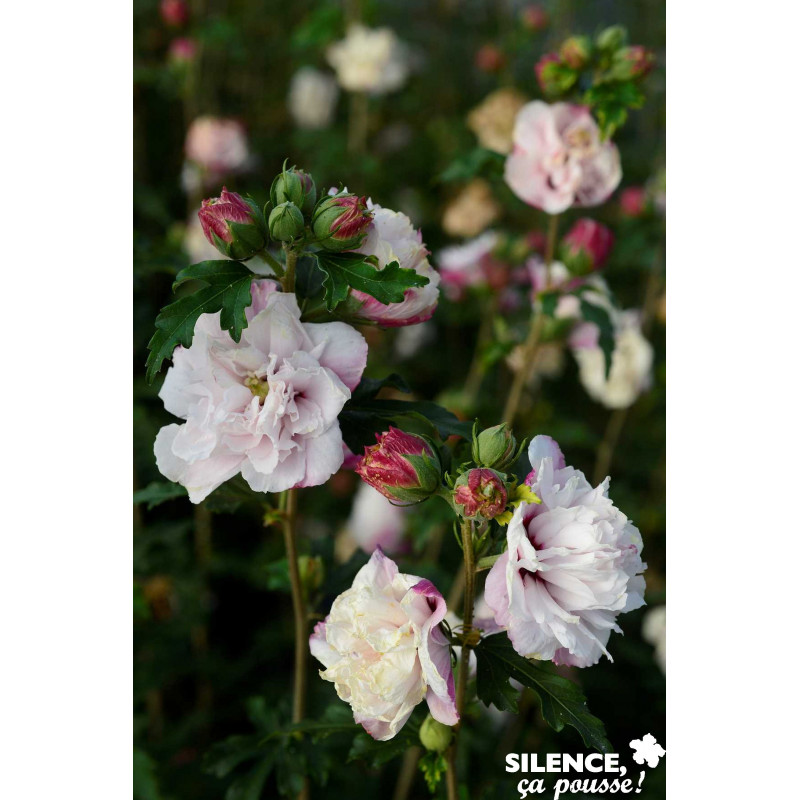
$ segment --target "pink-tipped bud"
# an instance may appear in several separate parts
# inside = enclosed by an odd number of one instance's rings
[[[312,218],[312,229],[322,248],[333,251],[344,251],[358,248],[366,236],[373,216],[366,204],[366,198],[347,193],[340,193],[336,195],[324,197],[315,207]]]
[[[170,44],[168,54],[169,62],[179,65],[191,63],[195,58],[197,51],[197,45],[195,40],[187,37],[180,37],[173,40]]]
[[[618,80],[626,80],[640,78],[648,74],[654,65],[654,54],[645,47],[640,45],[636,45],[623,48],[615,53],[611,73]]]
[[[495,73],[501,70],[506,64],[506,58],[499,48],[491,44],[486,44],[479,49],[475,56],[475,63],[478,69],[484,72],[491,73]]]
[[[377,444],[367,447],[356,471],[363,479],[390,500],[408,503],[422,501],[438,491],[442,479],[441,466],[438,454],[424,438],[390,426],[388,433],[376,434]]]
[[[582,218],[575,223],[562,241],[560,251],[561,257],[564,263],[573,274],[582,275],[601,268],[607,260],[613,245],[613,235],[609,228],[589,218]]]
[[[553,53],[543,55],[535,66],[534,69],[538,83],[543,93],[548,96],[559,95],[569,90],[577,80],[578,72],[562,62],[558,55]]]
[[[545,29],[549,22],[548,13],[539,5],[533,4],[525,7],[521,10],[519,15],[520,21],[525,28],[533,32],[537,32]]]
[[[621,192],[619,201],[622,214],[627,217],[634,218],[642,216],[646,210],[647,202],[647,197],[646,188],[639,186],[627,188]]]
[[[245,259],[250,257],[266,245],[266,230],[262,214],[256,205],[245,200],[235,192],[230,192],[224,187],[219,197],[204,200],[198,215],[204,233],[209,242],[224,254],[234,259]]]
[[[189,9],[186,0],[161,0],[159,8],[161,17],[164,23],[173,27],[181,27],[187,23],[189,18]]]
[[[504,481],[499,474],[490,469],[473,469],[458,478],[454,487],[453,500],[463,517],[470,518],[480,517],[484,519],[492,519],[502,513],[506,508],[508,496]]]

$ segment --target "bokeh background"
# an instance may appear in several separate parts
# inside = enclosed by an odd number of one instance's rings
[[[201,197],[217,194],[222,185],[265,202],[272,178],[286,159],[312,173],[319,187],[341,185],[409,215],[422,232],[435,267],[441,249],[464,240],[458,224],[444,225],[445,212],[474,177],[475,132],[468,124],[469,113],[497,88],[510,87],[532,99],[541,96],[533,73],[536,61],[573,33],[592,33],[612,23],[627,26],[631,41],[654,50],[657,65],[646,82],[647,102],[615,136],[625,173],[619,191],[590,215],[612,227],[616,242],[603,274],[622,308],[646,308],[643,329],[655,352],[651,387],[625,412],[612,411],[588,397],[568,349],[553,347],[551,362],[534,379],[531,395],[515,426],[520,438],[544,432],[558,439],[569,461],[591,477],[610,425],[618,434],[612,457],[612,498],[643,532],[649,609],[665,604],[664,261],[664,4],[656,0],[561,0],[537,4],[539,24],[532,24],[528,3],[467,0],[375,0],[278,3],[270,0],[193,0],[183,5],[136,0],[134,91],[134,403],[135,797],[147,800],[273,797],[292,788],[292,759],[285,760],[260,783],[256,773],[263,752],[282,745],[262,741],[261,731],[288,715],[292,659],[291,607],[280,532],[262,525],[262,509],[233,486],[195,508],[179,491],[170,496],[155,466],[152,447],[158,428],[172,421],[156,395],[162,378],[149,387],[144,380],[146,348],[157,312],[171,297],[171,282],[179,269],[207,256],[195,220]],[[489,289],[458,300],[443,299],[431,323],[411,329],[370,330],[369,376],[401,372],[417,395],[492,424],[498,421],[512,376],[507,359],[516,331],[495,329],[495,353],[484,347],[483,381],[464,397]],[[568,675],[583,685],[591,710],[605,722],[610,741],[624,754],[630,740],[652,732],[665,747],[665,679],[643,609],[620,619],[625,635],[611,638],[613,660]],[[289,110],[292,76],[309,67],[335,79],[324,53],[354,19],[374,27],[390,27],[404,44],[409,74],[401,88],[367,100],[367,115],[343,89],[315,128]],[[358,477],[344,469],[327,484],[301,493],[302,551],[321,558],[325,573],[314,592],[314,607],[322,614],[366,560],[352,516]],[[581,742],[570,728],[557,735],[542,723],[536,703],[524,697],[522,716],[476,711],[465,769],[474,797],[515,797],[516,779],[503,772],[505,752],[581,750]],[[403,571],[430,577],[446,596],[460,560],[444,505],[435,499],[402,515],[397,558]],[[348,759],[353,739],[334,735],[319,741],[313,770],[327,782],[315,797],[392,797],[404,762],[402,755],[376,767]],[[247,148],[235,167],[201,168],[187,160],[186,135],[194,121],[210,116],[235,120]],[[516,199],[491,169],[484,176],[495,211],[492,227],[523,236],[544,229],[544,216]],[[334,687],[310,675],[310,716],[337,714]],[[618,200],[629,187],[648,187],[649,213],[627,215]],[[641,797],[664,796],[664,763],[645,779]],[[246,737],[252,752],[234,748],[226,770],[218,760],[231,736]],[[406,792],[411,798],[430,796],[418,774]],[[363,147],[354,146],[354,121],[366,119]],[[568,212],[562,230],[583,213]]]

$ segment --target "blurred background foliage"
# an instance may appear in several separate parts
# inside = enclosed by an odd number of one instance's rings
[[[262,525],[263,510],[232,482],[195,508],[179,488],[168,487],[156,469],[152,446],[159,427],[172,421],[156,395],[162,378],[149,387],[144,380],[145,349],[159,308],[169,301],[174,274],[192,260],[184,248],[187,223],[196,213],[202,193],[217,194],[220,186],[186,186],[183,145],[189,123],[201,114],[234,117],[245,126],[252,156],[245,170],[226,179],[229,189],[266,201],[270,181],[286,158],[312,173],[319,187],[340,184],[406,214],[421,228],[435,267],[437,251],[454,241],[441,227],[443,211],[471,174],[468,162],[478,143],[466,123],[467,114],[498,86],[513,86],[531,99],[540,96],[532,67],[571,33],[590,33],[617,22],[627,27],[631,40],[656,52],[656,67],[647,82],[647,102],[615,137],[622,156],[623,182],[610,201],[589,214],[611,226],[617,239],[604,274],[621,307],[640,307],[663,266],[663,219],[623,217],[618,206],[619,190],[651,181],[664,163],[664,6],[660,0],[562,0],[541,4],[549,21],[539,32],[519,24],[526,3],[467,0],[278,1],[266,0],[191,0],[186,21],[169,25],[155,0],[136,0],[134,7],[135,62],[134,75],[134,450],[137,503],[134,507],[135,682],[134,686],[135,796],[144,800],[265,798],[291,792],[305,770],[327,785],[313,787],[316,797],[392,797],[403,759],[372,766],[368,759],[346,763],[351,749],[367,752],[370,745],[348,733],[333,733],[314,744],[263,739],[289,716],[292,660],[292,618],[280,531]],[[348,150],[349,97],[342,91],[330,127],[300,130],[286,109],[289,82],[298,69],[307,65],[331,73],[323,53],[355,17],[370,25],[391,27],[408,47],[413,71],[403,89],[369,100],[368,151],[357,156]],[[650,607],[665,602],[665,366],[663,310],[645,328],[655,350],[654,385],[628,410],[613,457],[611,497],[643,532]],[[404,330],[366,330],[371,349],[366,375],[404,374],[416,395],[461,411],[460,394],[474,353],[483,299],[458,304],[443,299],[420,348],[404,343]],[[593,712],[605,722],[609,737],[620,752],[648,731],[664,744],[664,677],[641,633],[644,609],[620,619],[625,635],[611,638],[613,661],[568,675],[583,685]],[[582,744],[569,728],[557,736],[543,724],[534,703],[519,718],[475,708],[482,721],[469,727],[463,751],[473,797],[516,797],[516,777],[503,772],[505,752],[575,752]],[[520,438],[546,432],[559,441],[570,463],[592,475],[597,451],[613,413],[587,397],[568,353],[558,377],[544,378],[514,427]],[[350,512],[358,478],[344,469],[325,485],[301,494],[301,548],[322,558],[327,569],[312,604],[323,615],[367,558],[360,550],[345,560],[335,540]],[[401,570],[431,578],[446,596],[460,560],[443,502],[435,499],[409,512],[409,546],[398,559]],[[544,215],[519,202],[491,169],[485,174],[504,212],[495,227],[523,234],[544,228]],[[502,358],[491,359],[473,410],[485,426],[498,422],[511,375]],[[350,721],[331,684],[310,677],[310,717]],[[496,44],[506,64],[487,72],[475,57],[486,44]],[[663,765],[647,774],[641,797],[663,797]],[[194,57],[183,61],[170,54],[176,38],[191,38]],[[429,796],[419,773],[408,796]],[[405,736],[395,749],[401,756],[411,743]],[[584,213],[568,212],[562,230]]]

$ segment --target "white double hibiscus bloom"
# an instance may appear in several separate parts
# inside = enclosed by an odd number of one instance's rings
[[[447,612],[445,600],[431,582],[415,576],[399,573],[397,565],[378,548],[357,575],[351,588],[336,598],[325,621],[317,624],[310,639],[310,651],[326,668],[319,673],[323,679],[333,682],[340,698],[351,705],[355,720],[374,738],[381,741],[393,738],[406,722],[416,706],[425,699],[433,718],[446,725],[453,725],[458,721],[449,645],[440,625]]]
[[[159,395],[168,411],[186,421],[161,428],[154,445],[158,468],[166,477],[186,487],[191,501],[197,504],[228,479],[240,473],[254,491],[279,492],[291,488],[323,484],[343,463],[343,443],[337,417],[359,381],[367,361],[367,345],[362,335],[344,322],[302,323],[295,295],[280,292],[276,282],[262,279],[252,283],[252,305],[246,312],[249,323],[238,343],[220,326],[219,314],[202,314],[197,323],[191,348],[178,347]]]
[[[616,623],[617,615],[643,606],[645,583],[641,574],[647,566],[641,560],[642,540],[638,530],[608,497],[609,478],[593,488],[582,472],[566,465],[563,454],[554,440],[546,436],[536,436],[529,447],[529,456],[533,471],[526,482],[541,499],[541,504],[522,503],[515,512],[507,531],[508,549],[493,566],[486,580],[485,596],[498,624],[506,629],[514,648],[523,656],[582,667],[595,665],[603,654],[611,658],[606,647],[612,631],[622,632]]]

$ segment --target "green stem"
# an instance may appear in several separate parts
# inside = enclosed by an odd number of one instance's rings
[[[464,560],[464,579],[463,634],[461,653],[459,658],[456,688],[456,705],[459,716],[459,722],[455,728],[452,742],[447,752],[447,786],[448,800],[458,800],[458,789],[455,769],[455,765],[459,731],[464,720],[467,696],[467,686],[469,678],[469,657],[471,646],[469,642],[472,628],[475,593],[475,558],[473,546],[473,528],[471,520],[464,520],[462,524],[462,541]]]
[[[350,98],[348,137],[348,149],[350,153],[357,156],[366,152],[367,138],[369,126],[369,114],[368,95],[363,92],[352,92]]]
[[[523,346],[521,364],[515,375],[507,400],[503,416],[504,421],[511,426],[516,415],[524,388],[531,375],[536,355],[544,326],[545,316],[540,307],[539,308],[534,310],[530,324],[529,331]],[[544,292],[550,289],[550,268],[554,257],[558,223],[558,215],[553,215],[549,218],[545,259],[546,270]]]
[[[290,489],[281,494],[280,506],[283,513],[282,526],[289,570],[294,620],[294,631],[295,647],[292,722],[297,724],[303,720],[306,710],[307,663],[309,650],[308,639],[308,616],[299,568],[296,539],[297,489]],[[306,800],[309,796],[309,787],[307,777],[297,800]]]
[[[286,259],[286,266],[282,281],[283,291],[293,293],[295,290],[295,273],[298,254],[290,245],[284,243],[283,247]]]
[[[280,262],[272,256],[266,248],[256,255],[260,258],[274,270],[277,277],[282,278],[284,275],[284,269]]]

